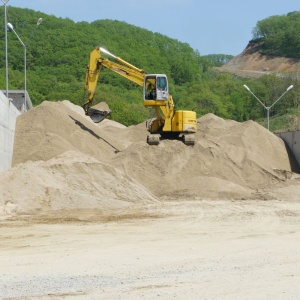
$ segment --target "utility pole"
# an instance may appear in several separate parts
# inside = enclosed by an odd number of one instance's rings
[[[263,105],[265,104],[252,92],[248,86],[244,84],[243,87],[249,91],[259,102],[267,111],[267,128],[269,131],[269,112],[272,107],[289,91],[292,89],[293,89],[293,85],[289,86],[283,94],[270,106]]]
[[[6,67],[6,96],[8,99],[8,51],[7,34],[7,12],[6,7],[9,0],[1,0],[4,4],[4,12],[5,16],[4,20],[5,24],[4,23],[5,37],[5,49]]]

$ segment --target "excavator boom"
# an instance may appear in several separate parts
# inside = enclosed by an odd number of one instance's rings
[[[144,74],[147,74],[143,70],[136,67],[127,62],[122,59],[117,57],[101,47],[96,47],[90,54],[90,58],[89,63],[87,67],[85,81],[85,88],[88,92],[88,100],[83,104],[86,114],[92,103],[97,85],[101,66],[103,66],[133,82],[143,87],[144,79]],[[113,58],[120,63],[117,63],[101,57],[101,51],[113,57]]]

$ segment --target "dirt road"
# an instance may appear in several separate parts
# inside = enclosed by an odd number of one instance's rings
[[[164,202],[134,209],[130,208],[105,215],[100,211],[85,211],[55,212],[51,215],[24,217],[13,220],[2,220],[0,224],[0,299],[174,299],[299,299],[300,291],[300,201],[258,200],[237,201],[223,200],[207,201],[196,201]]]

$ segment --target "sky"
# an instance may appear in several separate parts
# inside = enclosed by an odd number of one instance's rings
[[[104,19],[119,20],[151,31],[160,33],[184,43],[188,43],[194,50],[198,50],[200,55],[219,54],[237,55],[242,52],[252,38],[252,32],[258,21],[276,15],[285,15],[290,12],[300,11],[300,0],[253,0],[249,1],[241,0],[120,0],[23,0],[2,0],[9,6],[32,9],[50,15],[63,18],[68,18],[76,22],[84,21],[91,22]]]

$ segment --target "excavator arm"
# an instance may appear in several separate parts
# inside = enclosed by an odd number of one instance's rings
[[[88,100],[84,103],[83,107],[86,114],[89,114],[89,110],[92,106],[94,95],[96,89],[101,66],[103,66],[133,82],[141,86],[145,85],[144,84],[144,77],[146,72],[138,68],[118,57],[107,51],[108,50],[98,47],[91,52],[90,57],[89,63],[87,67],[85,79],[85,89],[88,93]],[[113,57],[118,63],[109,60],[101,57],[101,52],[105,53]]]

